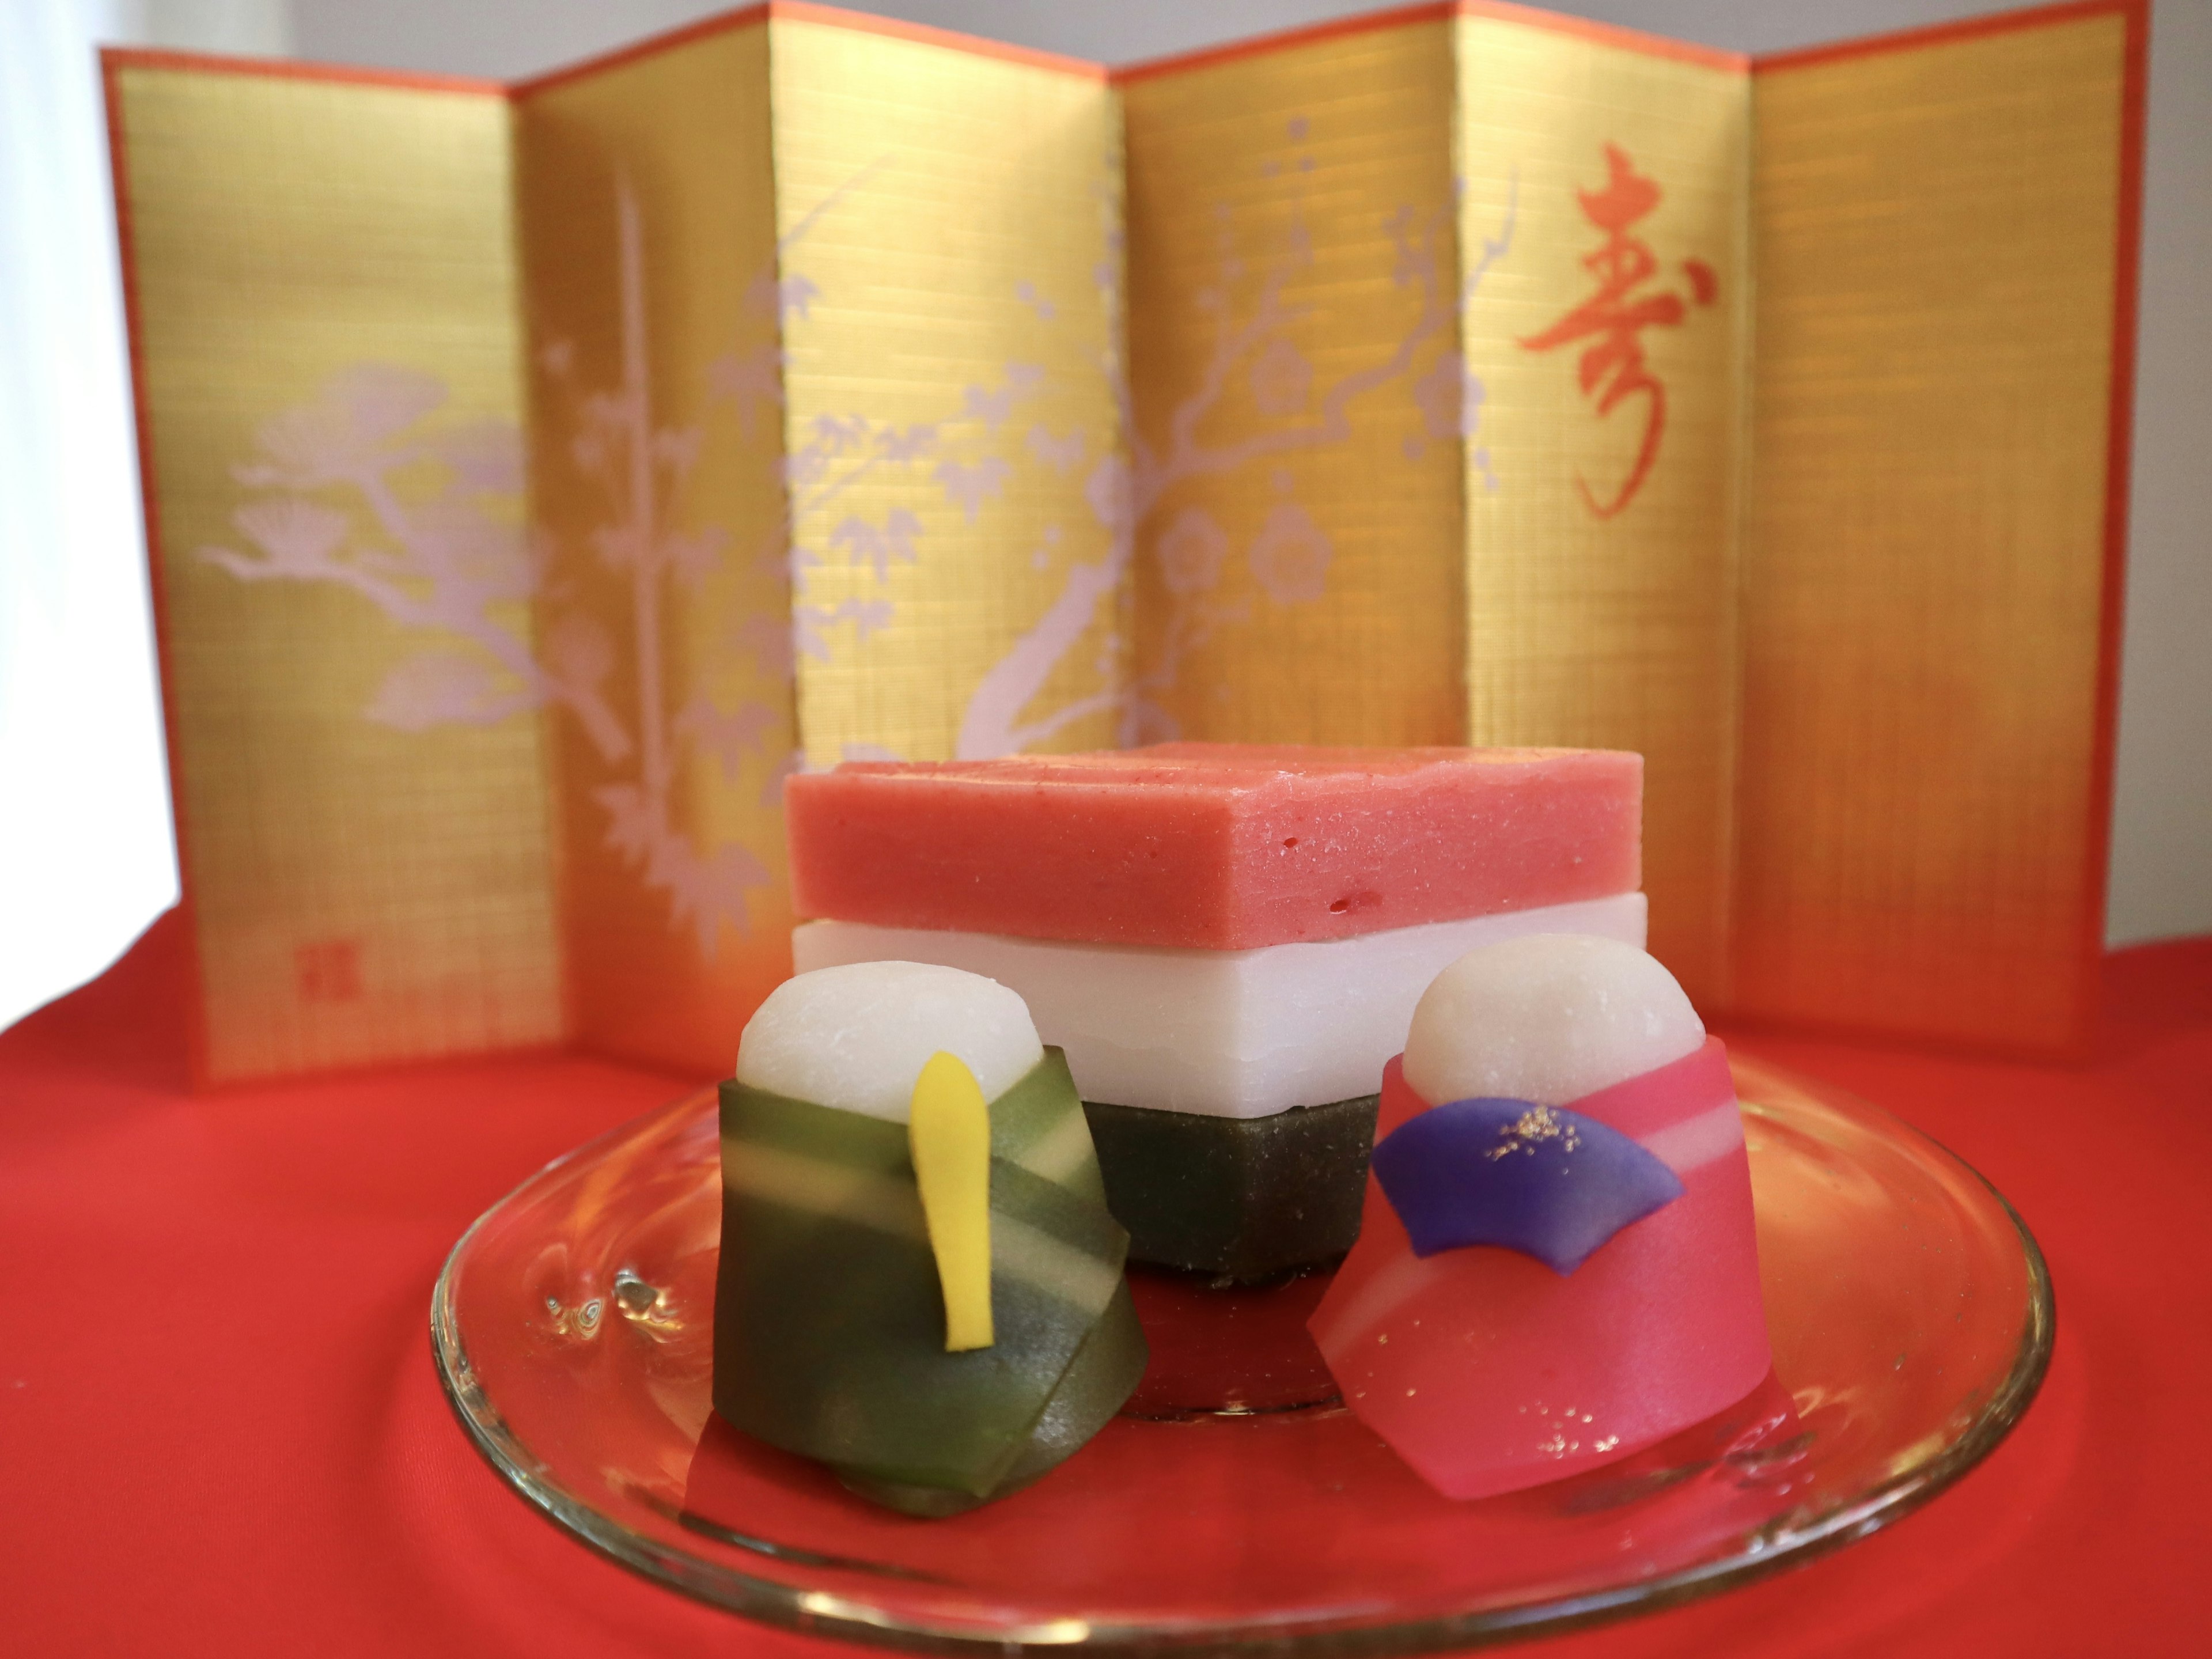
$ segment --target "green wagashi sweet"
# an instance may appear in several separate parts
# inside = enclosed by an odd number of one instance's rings
[[[737,1078],[721,1085],[724,1234],[716,1305],[714,1406],[735,1426],[781,1448],[830,1463],[854,1489],[910,1514],[948,1514],[1006,1493],[1046,1473],[1099,1430],[1133,1389],[1145,1366],[1145,1346],[1121,1274],[1128,1238],[1109,1214],[1083,1108],[1059,1051],[1039,1045],[1018,997],[981,976],[912,963],[867,963],[803,975],[776,991],[748,1026]],[[923,1069],[939,1054],[955,1056],[988,1102],[989,1346],[948,1349],[947,1282],[917,1182],[906,1110]]]

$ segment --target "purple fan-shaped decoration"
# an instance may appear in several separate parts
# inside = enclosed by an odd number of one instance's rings
[[[1405,1123],[1376,1145],[1370,1167],[1419,1257],[1475,1244],[1520,1250],[1565,1275],[1623,1228],[1682,1196],[1684,1186],[1664,1162],[1629,1136],[1572,1110],[1513,1099],[1477,1097],[1441,1104]]]

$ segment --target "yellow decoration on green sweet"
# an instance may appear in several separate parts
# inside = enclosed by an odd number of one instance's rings
[[[945,1306],[947,1352],[990,1347],[994,1344],[989,1226],[990,1129],[988,1103],[973,1073],[957,1056],[940,1050],[926,1062],[913,1089],[908,1127],[910,1151]]]

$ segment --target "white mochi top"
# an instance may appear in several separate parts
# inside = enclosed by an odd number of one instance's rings
[[[954,1054],[973,1072],[987,1101],[995,1099],[1042,1061],[1042,1046],[1022,997],[992,979],[952,968],[899,961],[880,961],[826,968],[799,975],[777,988],[757,1009],[742,1034],[735,1074],[740,1083],[786,1097],[898,1122],[907,1121],[915,1082],[930,1055],[940,1051]]]
[[[1465,1098],[1500,1097],[1558,1107],[1690,1054],[1705,1043],[1705,1028],[1677,981],[1653,957],[1631,945],[1595,936],[1558,933],[1524,936],[1472,950],[1440,973],[1418,1003],[1404,1048],[1404,1080],[1432,1105]]]

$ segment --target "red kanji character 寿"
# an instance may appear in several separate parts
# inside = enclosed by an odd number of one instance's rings
[[[1632,291],[1655,274],[1659,266],[1649,246],[1629,230],[1656,207],[1662,195],[1657,183],[1636,173],[1629,155],[1616,145],[1607,144],[1607,180],[1602,189],[1577,191],[1586,219],[1607,234],[1605,243],[1580,262],[1598,281],[1597,291],[1547,329],[1517,342],[1524,349],[1541,352],[1595,336],[1577,362],[1577,379],[1583,393],[1596,395],[1596,413],[1602,419],[1624,400],[1640,394],[1645,398],[1645,424],[1635,460],[1625,483],[1610,501],[1601,504],[1579,474],[1576,483],[1588,507],[1601,518],[1611,518],[1626,507],[1643,484],[1656,457],[1666,417],[1665,386],[1646,365],[1640,334],[1647,326],[1679,326],[1686,313],[1682,297],[1669,291],[1638,295]],[[1706,263],[1693,259],[1684,263],[1696,304],[1711,305],[1717,294],[1717,277]]]

